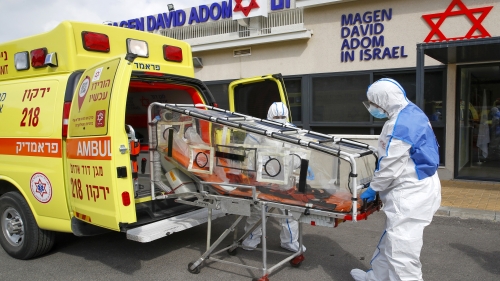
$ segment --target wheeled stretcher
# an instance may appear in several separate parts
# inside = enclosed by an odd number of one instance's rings
[[[339,138],[274,122],[199,104],[168,104],[152,103],[148,110],[150,142],[151,188],[160,187],[163,191],[161,195],[152,192],[152,197],[177,198],[176,202],[208,209],[207,250],[199,259],[188,265],[188,271],[198,273],[204,260],[209,259],[260,270],[263,276],[258,280],[268,280],[268,275],[280,266],[288,262],[298,267],[304,259],[302,251],[302,227],[299,222],[299,251],[290,255],[272,267],[267,268],[267,252],[277,252],[266,249],[266,223],[268,217],[293,218],[302,223],[321,226],[336,227],[340,222],[364,220],[381,206],[378,199],[368,204],[357,198],[359,191],[369,185],[377,160],[375,148],[357,141]],[[243,218],[251,215],[251,209],[259,206],[262,231],[262,267],[254,267],[218,259],[216,255],[226,251],[230,254],[234,254],[243,241],[259,224],[258,224],[238,238],[236,228]],[[237,220],[211,245],[211,217],[213,212],[237,215]],[[231,245],[215,251],[230,232],[234,232],[234,239]],[[282,210],[281,214],[273,213],[274,208]]]

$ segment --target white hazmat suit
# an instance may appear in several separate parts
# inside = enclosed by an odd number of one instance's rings
[[[373,83],[368,89],[367,96],[372,105],[386,114],[388,119],[384,125],[378,141],[378,148],[379,160],[369,189],[379,192],[380,197],[384,205],[383,209],[387,217],[385,228],[370,263],[372,268],[366,272],[359,269],[352,269],[351,274],[356,281],[422,280],[421,264],[419,259],[423,241],[423,230],[431,221],[441,202],[441,187],[437,172],[439,161],[438,147],[436,139],[427,117],[417,106],[408,100],[402,86],[393,79],[384,78]]]
[[[281,247],[290,251],[295,252],[299,250],[298,233],[298,222],[292,218],[286,219],[279,219],[282,228],[280,233]],[[270,107],[268,111],[267,119],[294,126],[287,122],[288,118],[288,109],[282,102],[274,102]],[[243,249],[252,250],[256,248],[261,241],[262,231],[261,226],[258,226],[242,243]],[[254,206],[251,211],[251,215],[246,220],[245,231],[247,231],[260,220],[260,208]],[[262,145],[258,138],[252,137],[250,134],[245,140],[245,144]],[[303,249],[304,253],[306,249],[303,244]]]

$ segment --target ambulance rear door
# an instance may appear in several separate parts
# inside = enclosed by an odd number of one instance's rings
[[[240,113],[264,119],[267,119],[268,109],[273,102],[283,102],[288,108],[289,114],[288,121],[292,123],[292,118],[282,74],[273,74],[271,75],[266,75],[232,81],[229,85],[229,106],[231,111]]]
[[[136,221],[133,185],[131,173],[129,147],[125,126],[125,115],[126,101],[132,66],[122,55],[100,63],[86,70],[83,74],[76,88],[71,105],[68,128],[67,146],[66,153],[67,159],[66,163],[68,195],[73,215],[79,219],[95,225],[114,230],[120,230],[119,223],[132,223]]]

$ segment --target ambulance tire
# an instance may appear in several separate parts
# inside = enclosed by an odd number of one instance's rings
[[[51,231],[41,230],[38,226],[27,202],[18,192],[8,192],[0,197],[0,224],[1,229],[0,238],[0,244],[9,255],[20,260],[27,260],[44,254],[51,250],[54,244],[55,238],[55,233]],[[7,228],[8,222],[13,219],[18,219],[21,223],[21,234],[17,237],[19,241],[7,236],[12,233],[12,229]]]

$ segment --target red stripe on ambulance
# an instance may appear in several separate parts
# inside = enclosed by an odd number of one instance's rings
[[[62,157],[61,148],[61,139],[28,138],[0,138],[0,154],[9,155],[31,156],[50,157],[55,157],[59,158]]]
[[[110,137],[92,137],[94,138],[89,138],[67,139],[67,149],[66,154],[69,159],[77,159],[100,160],[110,160],[112,155],[111,154],[110,144],[111,140]]]

